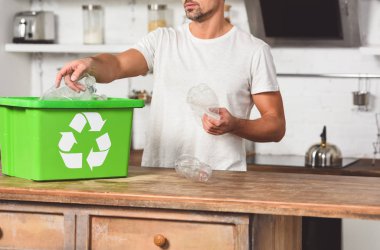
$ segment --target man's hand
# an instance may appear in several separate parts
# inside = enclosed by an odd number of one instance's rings
[[[65,65],[57,74],[55,81],[55,85],[59,87],[61,80],[64,79],[66,85],[75,91],[79,92],[85,90],[85,86],[77,82],[87,73],[88,73],[96,78],[96,83],[109,83],[117,79],[128,77],[132,77],[146,74],[149,70],[148,65],[142,53],[135,49],[129,49],[129,50],[116,54],[103,53],[94,56],[73,61]]]
[[[59,87],[62,79],[63,78],[67,86],[77,92],[83,91],[85,90],[85,86],[84,86],[78,82],[83,76],[84,74],[89,72],[91,65],[92,58],[85,58],[81,59],[70,62],[60,69],[61,70],[57,73],[55,83],[56,87]]]
[[[238,123],[238,118],[232,116],[230,112],[225,108],[219,108],[218,111],[220,118],[219,120],[215,119],[211,117],[206,114],[203,115],[202,120],[203,127],[206,132],[215,135],[220,135],[234,131]]]
[[[224,108],[219,108],[220,121],[204,114],[202,120],[204,130],[208,133],[215,135],[221,135],[226,133],[230,133],[249,140],[257,142],[279,142],[284,136],[286,129],[286,124],[284,112],[281,95],[279,91],[275,92],[268,92],[252,95],[253,101],[260,113],[261,117],[253,120],[239,118],[232,116],[228,110]]]

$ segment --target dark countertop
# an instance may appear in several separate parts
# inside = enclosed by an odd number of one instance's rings
[[[297,173],[320,174],[336,175],[357,176],[380,177],[380,160],[377,160],[375,165],[372,165],[372,159],[359,159],[356,162],[346,167],[340,168],[313,168],[299,167],[287,166],[285,162],[284,165],[262,165],[248,164],[248,170],[253,171],[278,172],[289,173]]]
[[[338,175],[357,176],[361,176],[380,177],[380,159],[377,160],[374,166],[371,164],[373,159],[359,159],[358,161],[343,168],[313,168],[297,167],[286,165],[286,162],[283,162],[283,165],[264,165],[248,164],[248,170],[251,171],[272,172],[295,173],[321,174]],[[140,166],[141,164],[142,150],[131,150],[129,165],[132,166]]]

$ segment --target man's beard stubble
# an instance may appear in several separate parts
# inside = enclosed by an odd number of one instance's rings
[[[185,11],[186,15],[187,18],[193,21],[201,22],[205,20],[211,13],[213,11],[209,11],[205,13],[198,7],[199,8],[194,9],[191,11]],[[184,2],[192,2],[190,1],[192,0],[188,1],[188,0]]]

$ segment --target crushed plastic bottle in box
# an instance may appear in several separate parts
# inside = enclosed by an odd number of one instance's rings
[[[92,75],[87,74],[82,78],[78,82],[85,86],[85,91],[76,92],[67,86],[63,84],[58,88],[55,86],[53,86],[43,93],[39,100],[107,100],[107,97],[104,95],[100,95],[96,94],[96,87],[95,89],[96,79]]]

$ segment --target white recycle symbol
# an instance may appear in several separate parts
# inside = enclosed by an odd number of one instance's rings
[[[72,132],[61,132],[62,136],[58,144],[60,151],[61,156],[67,168],[75,169],[82,168],[82,163],[83,153],[70,153],[71,149],[77,142]],[[96,112],[85,112],[83,113],[77,113],[74,117],[69,126],[79,133],[81,133],[83,129],[87,122],[89,123],[90,127],[90,131],[101,131],[102,128],[106,121],[102,119],[101,115]],[[107,156],[109,150],[111,146],[111,141],[107,132],[96,139],[97,144],[100,151],[96,152],[91,148],[86,160],[91,169],[101,166],[104,162]]]

